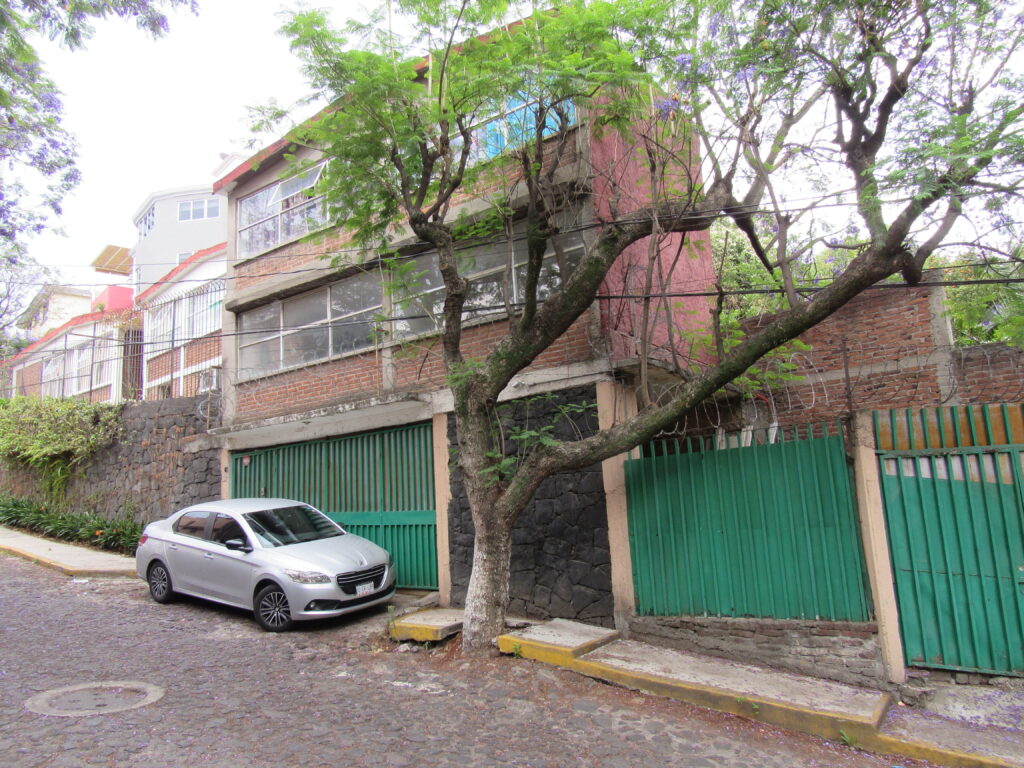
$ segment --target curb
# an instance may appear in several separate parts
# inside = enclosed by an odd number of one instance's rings
[[[108,568],[76,567],[67,565],[52,559],[5,544],[0,544],[0,551],[8,553],[35,564],[40,565],[73,577],[137,577],[136,569],[126,566],[122,569]]]
[[[889,694],[880,693],[874,711],[867,717],[840,714],[797,706],[781,701],[753,696],[736,696],[729,692],[696,683],[688,683],[621,669],[608,662],[589,660],[585,656],[610,641],[605,639],[568,647],[507,633],[497,638],[500,652],[564,668],[590,677],[632,689],[739,716],[744,718],[842,743],[869,753],[914,758],[956,768],[1019,768],[1023,763],[990,755],[964,752],[926,742],[897,737],[880,730],[893,699]]]

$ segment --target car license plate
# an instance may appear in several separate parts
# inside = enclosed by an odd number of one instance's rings
[[[367,583],[356,584],[356,595],[359,596],[368,595],[374,591],[374,586],[372,582],[365,582]]]

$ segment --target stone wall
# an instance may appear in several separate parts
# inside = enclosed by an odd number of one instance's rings
[[[122,411],[123,434],[114,444],[100,451],[68,485],[66,496],[67,507],[72,510],[97,512],[110,518],[129,514],[142,523],[164,517],[185,506],[220,496],[220,450],[206,433],[207,423],[197,415],[197,409],[206,396],[127,404]],[[39,478],[34,472],[6,465],[0,468],[0,492],[43,501]]]
[[[547,479],[514,525],[511,569],[509,614],[538,618],[568,618],[613,627],[610,557],[602,473],[599,463],[580,471],[562,473]],[[515,402],[509,419],[520,424],[542,425],[552,423],[559,404],[587,402],[595,406],[558,423],[556,437],[569,440],[592,434],[597,430],[596,392],[593,386],[559,391],[547,399]],[[471,568],[473,551],[473,524],[458,468],[453,467],[451,481],[452,501],[449,507],[449,536],[453,603],[460,606],[464,601]],[[453,422],[449,419],[450,440],[454,443]]]
[[[669,647],[741,661],[766,665],[798,673],[869,687],[886,686],[885,675],[875,623],[813,621],[742,618],[631,616],[629,623],[630,637]]]

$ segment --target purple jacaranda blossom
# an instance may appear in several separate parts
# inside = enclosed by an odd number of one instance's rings
[[[749,65],[737,71],[736,76],[738,82],[745,84],[749,82],[755,73],[755,68],[753,65]]]
[[[689,53],[681,53],[674,58],[676,65],[680,68],[688,68],[691,66],[693,59],[693,55]]]
[[[658,99],[654,105],[658,113],[658,119],[668,119],[679,109],[680,103],[678,99],[674,98]]]
[[[721,28],[722,20],[722,16],[720,13],[716,13],[711,16],[708,29],[710,38],[714,38],[717,37]]]
[[[710,63],[706,61],[703,61],[698,65],[697,72],[698,75],[707,75],[710,71],[711,67]]]

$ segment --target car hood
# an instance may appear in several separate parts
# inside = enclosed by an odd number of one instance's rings
[[[353,534],[346,535],[262,550],[261,557],[267,562],[281,568],[301,570],[321,570],[331,575],[355,571],[386,563],[388,558],[387,552],[372,542]]]

